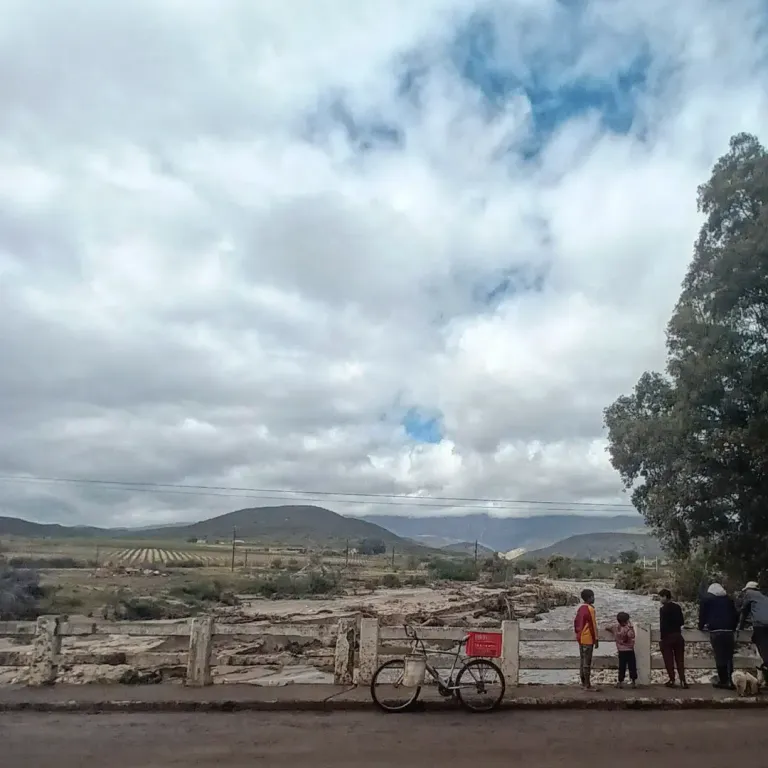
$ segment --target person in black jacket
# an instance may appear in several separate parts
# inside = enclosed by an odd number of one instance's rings
[[[660,648],[669,679],[665,687],[675,687],[675,665],[679,675],[681,687],[689,688],[685,677],[685,642],[682,631],[685,621],[681,606],[673,601],[671,592],[667,589],[661,589],[659,595],[662,604],[660,610]]]
[[[732,689],[733,660],[735,651],[735,633],[739,620],[739,615],[733,600],[726,592],[722,585],[718,583],[712,583],[709,587],[705,596],[700,602],[698,627],[700,631],[708,631],[710,635],[710,641],[715,658],[718,680],[713,687]]]

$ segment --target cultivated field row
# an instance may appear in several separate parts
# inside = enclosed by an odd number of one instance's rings
[[[213,555],[190,551],[184,551],[161,548],[127,548],[106,553],[103,562],[111,565],[134,566],[149,564],[162,564],[171,565],[178,563],[195,561],[210,565],[222,564],[226,559],[224,553]]]

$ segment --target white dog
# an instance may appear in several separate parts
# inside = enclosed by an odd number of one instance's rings
[[[743,670],[733,671],[732,680],[740,697],[751,696],[758,696],[760,685],[757,677],[746,671]]]

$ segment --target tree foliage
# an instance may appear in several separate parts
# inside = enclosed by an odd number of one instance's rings
[[[620,553],[619,558],[620,562],[625,565],[634,564],[639,560],[639,553],[635,550],[625,550]]]
[[[357,545],[358,552],[363,555],[374,555],[386,553],[386,544],[382,539],[369,538],[361,540]]]
[[[644,372],[630,395],[622,396],[604,411],[611,461],[632,493],[633,502],[673,556],[684,558],[705,551],[709,562],[735,577],[768,575],[768,154],[754,136],[742,133],[731,138],[729,151],[715,165],[710,180],[698,189],[698,208],[705,217],[679,299],[667,329],[667,372]]]

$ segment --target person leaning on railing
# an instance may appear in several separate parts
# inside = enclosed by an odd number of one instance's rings
[[[768,684],[768,598],[760,590],[756,581],[749,581],[745,586],[743,592],[743,604],[739,624],[739,630],[742,630],[747,622],[751,622],[753,630],[752,641],[759,653],[762,663],[761,667],[766,684]]]

